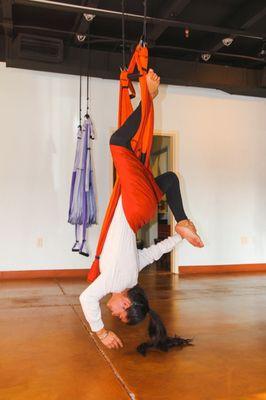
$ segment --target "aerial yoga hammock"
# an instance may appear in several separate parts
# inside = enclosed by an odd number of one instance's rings
[[[153,104],[147,88],[146,77],[148,62],[148,48],[139,44],[136,49],[129,64],[128,69],[121,71],[120,78],[119,110],[118,119],[118,127],[122,125],[133,111],[131,102],[131,98],[135,96],[135,91],[129,77],[137,67],[139,74],[139,79],[141,94],[141,121],[139,128],[131,142],[132,151],[120,146],[110,145],[112,156],[117,172],[117,178],[106,213],[99,239],[95,258],[88,275],[88,281],[94,281],[100,273],[99,266],[99,261],[106,237],[120,194],[122,194],[122,201],[125,214],[129,224],[135,233],[144,225],[150,221],[156,212],[157,206],[163,194],[155,181],[150,169],[149,161],[152,143],[154,115],[153,110]]]
[[[68,218],[68,223],[75,225],[75,242],[72,248],[72,252],[79,252],[80,255],[89,256],[89,254],[86,237],[87,228],[93,224],[96,224],[96,205],[94,188],[92,164],[90,141],[94,139],[94,134],[92,122],[89,113],[89,76],[87,76],[87,110],[82,123],[81,113],[82,77],[80,74],[79,113],[79,123],[77,135],[77,142],[75,159],[71,182],[70,199]]]

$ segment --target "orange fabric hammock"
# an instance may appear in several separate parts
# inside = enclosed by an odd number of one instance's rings
[[[100,273],[99,264],[100,255],[120,196],[122,194],[122,202],[125,215],[129,224],[135,233],[136,231],[151,220],[156,211],[158,203],[163,195],[155,181],[150,169],[150,165],[149,161],[152,143],[154,119],[153,104],[147,86],[146,77],[148,62],[148,48],[138,45],[133,55],[127,70],[123,70],[120,75],[120,86],[119,103],[118,126],[121,126],[133,111],[131,102],[131,98],[135,96],[135,91],[128,75],[133,73],[136,66],[140,75],[139,79],[141,94],[141,120],[140,125],[136,133],[131,142],[133,152],[128,149],[121,146],[114,145],[110,145],[112,156],[117,173],[117,177],[104,220],[97,247],[95,259],[88,274],[87,280],[91,282],[95,280]],[[145,155],[145,160],[144,164],[139,160],[144,153]]]

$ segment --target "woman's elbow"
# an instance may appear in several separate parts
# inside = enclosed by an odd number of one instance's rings
[[[88,297],[87,289],[85,289],[79,296],[79,300],[82,306],[84,306],[88,301],[88,299],[89,295]]]

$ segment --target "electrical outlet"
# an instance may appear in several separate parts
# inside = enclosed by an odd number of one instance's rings
[[[249,241],[249,238],[247,236],[244,236],[240,237],[241,246],[242,245],[247,245]]]
[[[39,248],[42,248],[43,246],[43,238],[42,237],[38,237],[36,242],[36,246]]]

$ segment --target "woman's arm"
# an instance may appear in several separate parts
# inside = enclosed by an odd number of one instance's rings
[[[172,236],[171,236],[164,240],[147,248],[141,249],[143,250],[138,250],[139,260],[139,271],[140,271],[146,266],[161,258],[163,254],[167,253],[172,251],[176,245],[182,241],[182,239],[180,235],[176,234]]]
[[[91,328],[92,332],[95,332],[104,345],[109,348],[117,348],[123,345],[120,339],[115,333],[111,331],[107,331],[104,326],[101,315],[100,300],[111,291],[109,285],[110,280],[102,274],[80,294],[79,298],[84,315]]]
[[[101,315],[100,301],[105,295],[109,293],[108,288],[106,284],[106,280],[103,274],[102,274],[91,284],[80,294],[79,299],[84,314],[86,319],[90,326],[92,331],[95,332],[100,331],[104,326]]]

